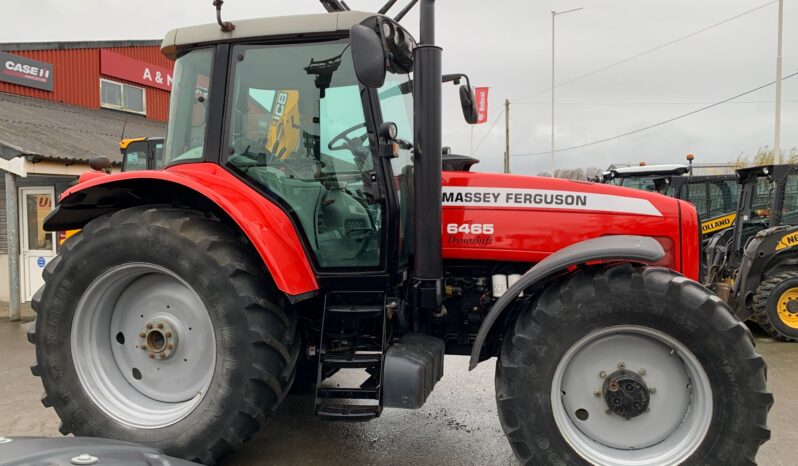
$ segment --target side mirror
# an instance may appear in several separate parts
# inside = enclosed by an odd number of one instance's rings
[[[95,156],[90,158],[89,165],[92,170],[105,172],[110,174],[112,165],[111,159],[105,156]]]
[[[475,98],[472,90],[469,85],[461,85],[459,90],[461,105],[464,117],[467,123],[472,124],[476,124],[479,119],[478,110],[475,103]]]
[[[381,37],[373,30],[363,25],[359,24],[352,27],[350,31],[352,57],[356,75],[359,81],[365,86],[373,88],[380,88],[384,83],[387,70],[385,57],[382,45]]]

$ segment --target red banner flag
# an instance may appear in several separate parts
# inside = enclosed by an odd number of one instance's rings
[[[489,87],[474,87],[475,99],[478,112],[478,119],[477,124],[482,124],[487,121],[488,113],[488,95]]]

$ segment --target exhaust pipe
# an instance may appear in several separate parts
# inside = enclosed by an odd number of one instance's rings
[[[442,49],[435,45],[435,0],[421,0],[420,23],[420,44],[414,49],[414,112],[415,166],[414,175],[415,195],[414,218],[414,242],[415,246],[414,265],[418,305],[427,310],[436,311],[442,305],[442,255],[441,236],[442,116]]]

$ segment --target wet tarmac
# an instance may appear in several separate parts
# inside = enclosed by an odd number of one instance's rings
[[[309,396],[289,396],[267,428],[237,452],[224,458],[222,464],[228,466],[275,465],[513,465],[517,463],[501,429],[496,411],[493,381],[494,363],[490,360],[471,372],[467,372],[467,358],[447,356],[444,377],[422,409],[413,411],[386,409],[380,418],[367,423],[333,423],[320,421],[313,414],[313,399]],[[42,388],[39,380],[30,374],[29,367],[34,359],[34,350],[25,337],[25,323],[11,323],[0,317],[0,436],[58,436],[58,419],[53,410],[44,408],[40,402]],[[758,462],[763,465],[798,465],[794,448],[798,442],[798,343],[782,343],[758,336],[758,348],[769,364],[770,387],[777,400],[768,420],[774,437],[760,451]]]

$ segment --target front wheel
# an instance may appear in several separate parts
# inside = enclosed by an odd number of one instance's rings
[[[760,326],[766,332],[771,336],[787,341],[798,341],[798,272],[789,271],[779,273],[769,276],[758,286],[753,299],[753,318]]]
[[[642,466],[685,464],[754,464],[757,449],[771,436],[765,422],[773,400],[766,388],[765,363],[755,351],[750,333],[721,300],[696,283],[665,269],[624,265],[584,269],[548,286],[530,308],[522,309],[514,327],[506,334],[496,371],[497,399],[501,423],[517,456],[525,464],[584,464]]]

